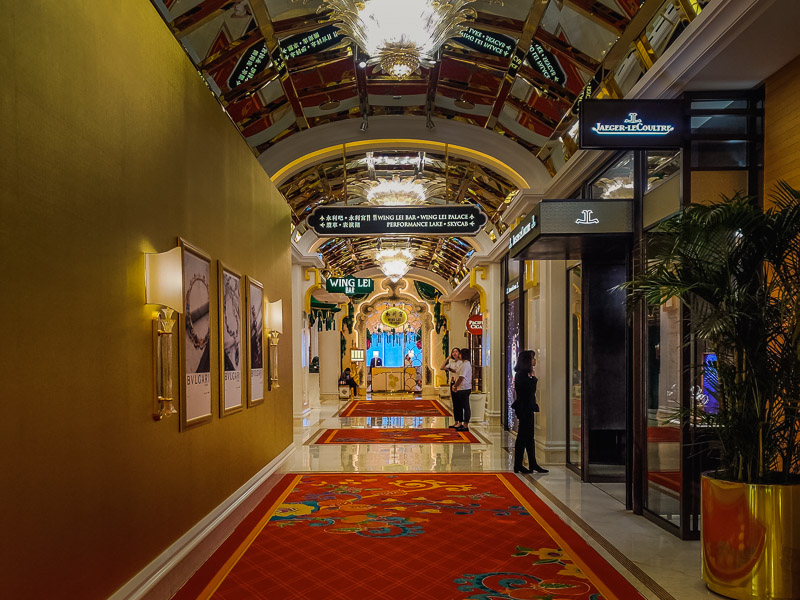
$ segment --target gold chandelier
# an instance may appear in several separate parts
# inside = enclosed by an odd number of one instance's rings
[[[379,244],[378,250],[375,256],[375,261],[385,276],[395,283],[405,275],[410,268],[412,262],[415,258],[414,254],[407,248],[381,249]]]
[[[466,29],[466,24],[476,16],[475,10],[464,7],[475,0],[325,0],[318,10],[331,9],[331,20],[336,21],[337,28],[369,55],[368,66],[379,65],[380,70],[398,79],[404,79],[420,71],[420,66],[431,67],[435,64],[435,53],[447,39],[458,36]]]

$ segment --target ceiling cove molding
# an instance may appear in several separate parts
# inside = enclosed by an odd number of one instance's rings
[[[412,266],[403,279],[415,279],[435,286],[442,292],[443,296],[447,296],[452,293],[453,287],[442,277],[432,272],[416,267]],[[378,267],[372,267],[349,275],[357,277],[369,277],[375,279],[375,290],[380,289],[380,282],[387,279]]]
[[[352,119],[325,124],[293,135],[270,148],[259,157],[260,163],[278,187],[293,175],[307,167],[341,155],[343,144],[347,144],[348,151],[357,152],[388,150],[428,151],[444,153],[444,145],[448,144],[452,156],[471,160],[508,177],[514,185],[523,188],[543,189],[550,184],[550,176],[543,164],[532,155],[522,150],[518,144],[497,133],[453,120],[434,118],[435,128],[426,127],[426,117],[405,115],[393,116],[389,115],[369,118],[369,127],[365,132],[359,129],[360,121]]]

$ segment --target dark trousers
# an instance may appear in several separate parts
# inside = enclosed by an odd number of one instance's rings
[[[453,394],[454,419],[456,422],[469,423],[471,415],[471,410],[469,402],[469,398],[471,390],[460,390],[454,393]]]
[[[525,452],[527,451],[529,469],[537,465],[535,457],[534,428],[534,413],[529,413],[524,415],[517,415],[519,424],[515,446],[514,468],[519,470],[523,465],[523,460]]]

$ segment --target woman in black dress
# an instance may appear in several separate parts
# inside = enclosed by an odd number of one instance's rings
[[[534,471],[538,473],[547,473],[548,471],[537,464],[535,457],[534,428],[534,413],[539,412],[539,408],[535,397],[538,380],[534,373],[534,368],[536,363],[534,351],[526,350],[521,352],[515,367],[514,389],[516,398],[512,405],[519,422],[517,437],[515,445],[514,473],[530,473]],[[527,450],[529,468],[523,467],[523,458]]]

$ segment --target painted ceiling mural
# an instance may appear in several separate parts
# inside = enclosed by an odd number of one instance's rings
[[[332,23],[330,3],[318,0],[151,0],[256,156],[302,131],[337,121],[353,120],[355,126],[368,127],[371,116],[406,115],[454,120],[497,133],[517,143],[521,151],[541,160],[553,175],[574,147],[574,109],[581,96],[601,92],[613,97],[622,97],[708,0],[477,0],[465,3],[471,16],[464,31],[444,42],[433,61],[400,78],[386,73]],[[292,209],[294,226],[302,233],[308,213],[319,205],[364,202],[368,183],[395,176],[425,183],[427,203],[472,203],[480,205],[489,218],[486,231],[494,239],[510,225],[502,221],[503,210],[518,189],[501,174],[467,160],[429,153],[363,152],[359,155],[319,162],[280,182],[280,188]],[[418,239],[411,243],[426,248],[417,261],[435,269],[430,253],[452,246],[452,255],[441,255],[438,273],[451,282],[463,268],[463,259],[471,248],[468,239]],[[371,263],[366,246],[360,254],[357,241],[326,240],[319,249],[331,270],[347,272]]]

